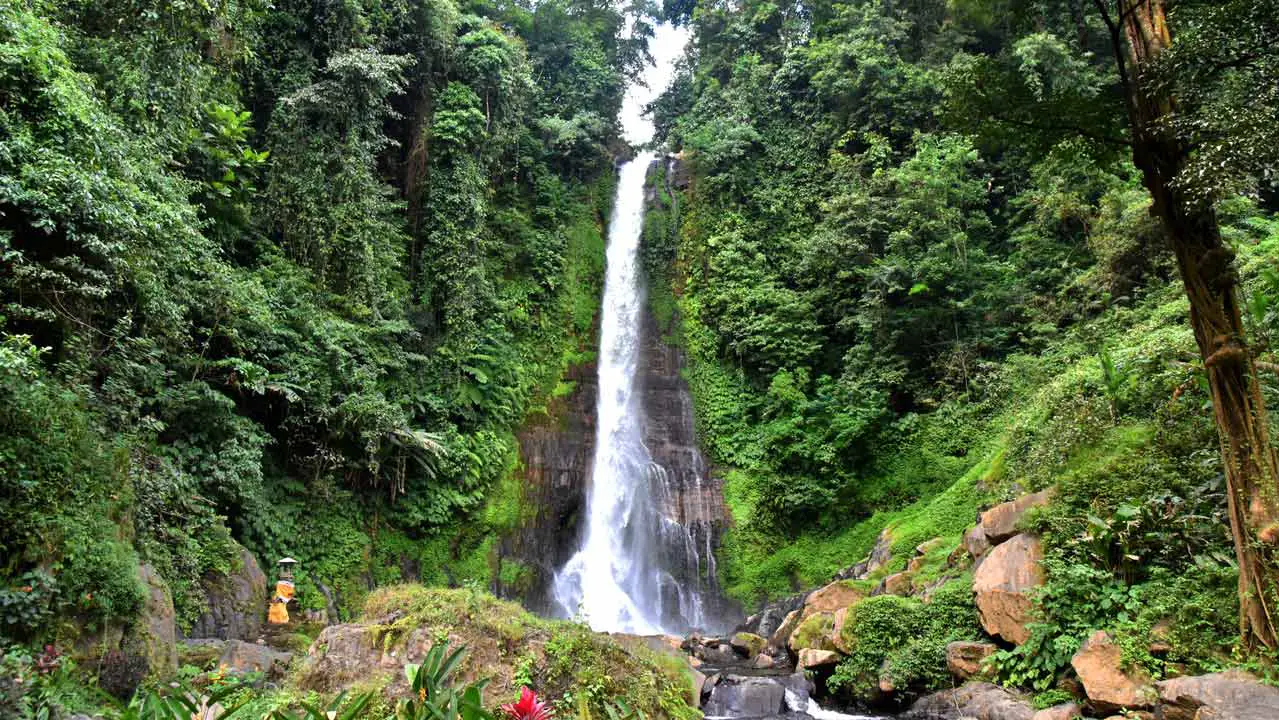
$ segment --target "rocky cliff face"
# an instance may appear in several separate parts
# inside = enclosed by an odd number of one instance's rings
[[[495,589],[501,597],[520,598],[533,613],[550,615],[554,608],[549,587],[555,572],[571,557],[577,547],[580,533],[579,520],[584,512],[595,442],[595,411],[597,391],[596,367],[594,362],[571,367],[566,379],[576,384],[572,392],[552,405],[550,419],[525,427],[518,435],[521,471],[523,478],[523,504],[525,520],[519,530],[503,539],[500,550],[501,561],[517,561],[530,571],[518,585],[502,585]]]
[[[680,349],[664,341],[663,333],[651,315],[647,316],[639,382],[646,419],[645,442],[655,463],[651,469],[653,492],[662,520],[662,547],[674,576],[663,605],[670,608],[693,602],[698,594],[708,623],[717,628],[731,613],[718,588],[714,554],[729,518],[722,498],[722,482],[710,476],[709,468],[697,446],[691,397],[680,373],[684,360]],[[596,369],[593,363],[572,367],[568,379],[576,384],[573,392],[555,404],[552,418],[524,429],[519,435],[526,519],[522,527],[502,542],[502,562],[516,561],[531,571],[520,583],[498,587],[499,595],[521,598],[532,611],[548,615],[555,609],[548,590],[555,572],[571,557],[579,542],[595,443]]]
[[[667,608],[699,601],[707,629],[722,629],[732,611],[719,591],[715,555],[729,516],[723,500],[723,482],[713,476],[697,444],[691,395],[681,372],[685,362],[682,350],[664,340],[664,333],[650,312],[644,323],[644,349],[641,359],[639,384],[646,421],[645,441],[653,461],[654,497],[663,521],[661,539],[667,562],[676,580],[663,603]]]

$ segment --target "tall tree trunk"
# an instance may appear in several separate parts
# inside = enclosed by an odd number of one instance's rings
[[[1189,147],[1170,130],[1167,122],[1175,110],[1175,97],[1152,80],[1151,64],[1171,43],[1165,0],[1116,0],[1118,15],[1113,17],[1102,0],[1095,0],[1110,29],[1118,68],[1125,87],[1133,141],[1134,160],[1153,199],[1153,209],[1171,243],[1190,304],[1190,319],[1208,378],[1227,486],[1228,508],[1239,568],[1240,626],[1242,643],[1249,648],[1277,646],[1275,611],[1279,606],[1279,558],[1275,557],[1279,535],[1279,473],[1268,435],[1268,421],[1253,359],[1246,346],[1231,252],[1222,242],[1217,218],[1210,204],[1188,196],[1174,183],[1188,159]]]

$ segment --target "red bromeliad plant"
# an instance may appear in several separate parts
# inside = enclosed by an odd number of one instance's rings
[[[554,714],[552,709],[547,702],[540,700],[534,692],[526,687],[522,687],[519,702],[501,705],[501,710],[509,720],[552,720]]]

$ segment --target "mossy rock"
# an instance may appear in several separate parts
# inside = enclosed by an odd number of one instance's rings
[[[582,624],[538,618],[514,603],[502,601],[484,592],[468,589],[447,590],[405,585],[379,589],[369,596],[360,622],[327,627],[316,640],[313,651],[295,680],[303,689],[331,693],[384,680],[389,698],[405,692],[401,663],[419,662],[432,645],[440,643],[468,649],[458,675],[463,682],[490,679],[484,694],[486,706],[494,708],[515,699],[524,683],[551,700],[562,714],[577,714],[577,702],[584,697],[593,716],[607,717],[606,702],[619,699],[648,717],[688,720],[697,717],[693,695],[693,675],[685,659],[654,651],[643,639],[597,633]]]
[[[753,658],[760,654],[768,641],[756,634],[745,632],[738,632],[733,637],[731,641],[732,647],[749,658]]]
[[[855,653],[860,645],[889,648],[902,643],[906,639],[911,637],[922,603],[912,598],[886,594],[865,599],[851,609],[840,631],[840,644],[851,654]]]
[[[790,637],[790,648],[796,652],[806,649],[827,650],[837,650],[832,637],[835,623],[833,615],[828,613],[817,613],[805,619]]]
[[[293,632],[277,635],[272,637],[269,642],[270,646],[276,649],[297,654],[305,654],[312,643],[313,638],[306,634],[301,632]]]
[[[214,639],[199,639],[180,642],[177,646],[179,666],[191,666],[206,671],[214,669],[226,646],[225,641]]]
[[[176,627],[176,615],[170,589],[158,572],[149,564],[142,564],[137,571],[145,589],[145,601],[141,612],[125,632],[121,642],[121,648],[125,653],[145,658],[150,675],[158,679],[166,679],[172,677],[178,669],[178,659]]]

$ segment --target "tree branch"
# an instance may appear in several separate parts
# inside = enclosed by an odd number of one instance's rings
[[[1112,19],[1105,0],[1093,0],[1093,3],[1106,26],[1110,36],[1112,49],[1124,94],[1130,113],[1130,120],[1135,123],[1132,86],[1127,67],[1127,63],[1124,54],[1122,32],[1119,22],[1123,20],[1124,16],[1122,12],[1118,21]],[[1122,10],[1122,3],[1118,6]],[[1119,4],[1123,0],[1117,0]]]

